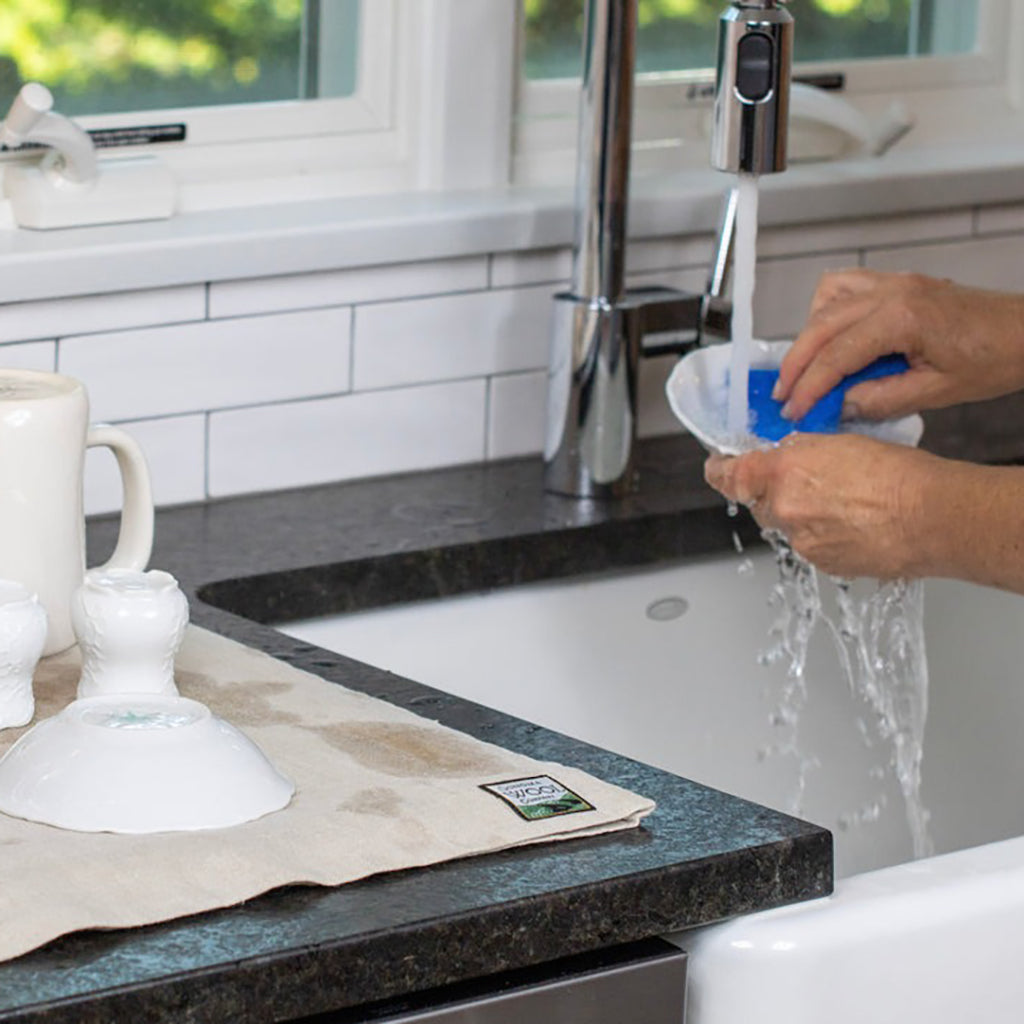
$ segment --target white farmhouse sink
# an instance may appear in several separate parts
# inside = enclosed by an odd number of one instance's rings
[[[932,686],[923,767],[923,801],[932,813],[932,836],[939,856],[913,862],[910,834],[884,742],[866,746],[856,722],[867,713],[842,678],[831,641],[820,631],[807,664],[808,700],[801,722],[801,750],[818,763],[809,772],[801,816],[835,830],[838,884],[833,897],[758,914],[674,938],[691,953],[688,1024],[862,1024],[957,1024],[966,1019],[1019,1020],[1024,999],[1024,975],[1019,969],[1020,934],[1024,933],[1024,838],[1024,791],[1024,598],[947,581],[927,583],[925,622]],[[758,552],[748,573],[734,554],[605,577],[537,585],[287,625],[292,635],[781,810],[791,810],[797,773],[794,757],[757,755],[780,737],[768,720],[784,680],[785,667],[757,664],[774,614],[766,602],[777,573],[771,554]],[[877,820],[842,829],[843,817],[879,799],[885,803]],[[657,611],[677,612],[685,601],[685,614],[659,622]]]

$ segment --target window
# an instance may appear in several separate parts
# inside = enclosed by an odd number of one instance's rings
[[[1008,0],[793,0],[788,6],[794,17],[796,74],[843,74],[845,97],[872,113],[899,94],[918,117],[917,140],[956,124],[974,130],[981,106],[991,113],[1007,109],[1007,42],[1012,11]],[[639,78],[635,103],[634,170],[639,173],[707,166],[707,134],[717,22],[725,4],[719,0],[640,0],[637,51]],[[523,53],[515,127],[513,180],[525,184],[548,184],[565,180],[575,150],[576,80],[579,74],[583,0],[522,0]],[[822,156],[822,133],[796,127],[791,137],[792,158]]]
[[[789,8],[799,24],[795,37],[796,62],[887,57],[913,57],[970,52],[974,47],[977,29],[977,0],[795,0]],[[639,73],[664,72],[707,67],[715,52],[718,20],[725,4],[718,0],[638,0],[637,64]],[[584,0],[524,0],[524,74],[529,80],[579,76]]]
[[[175,0],[46,0],[4,0],[0,7],[0,97],[11,98],[23,80],[42,80],[55,94],[55,108],[90,129],[185,123],[188,139],[152,147],[173,169],[181,185],[180,209],[193,210],[358,192],[413,188],[418,171],[412,128],[425,72],[420,43],[431,9],[441,0]]]
[[[0,93],[11,96],[25,80],[43,81],[54,94],[58,109],[71,116],[161,109],[346,96],[355,92],[359,4],[350,0],[252,0],[185,0],[170,4],[141,0],[53,0],[6,0],[0,15]]]
[[[185,123],[187,141],[154,146],[180,180],[183,211],[372,192],[501,187],[508,183],[568,183],[575,157],[582,0],[174,0],[0,0],[0,105],[24,79],[38,79],[54,90],[58,110],[77,117],[86,129]],[[792,0],[798,59],[805,71],[843,71],[847,97],[876,103],[897,91],[958,97],[935,107],[935,123],[949,123],[951,109],[976,112],[980,102],[964,89],[987,89],[1005,105],[1011,0]],[[717,20],[727,0],[638,0],[641,24],[634,167],[637,172],[707,166],[707,97]]]

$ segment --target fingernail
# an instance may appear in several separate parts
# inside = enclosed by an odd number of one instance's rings
[[[795,418],[793,406],[791,402],[787,402],[783,407],[781,411],[781,415],[783,418],[791,420]]]
[[[771,395],[772,399],[776,401],[781,401],[783,396],[781,380],[777,379],[774,385]]]

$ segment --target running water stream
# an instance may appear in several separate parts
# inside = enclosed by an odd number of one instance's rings
[[[758,213],[758,179],[756,175],[740,174],[737,179],[737,193],[733,263],[733,302],[727,423],[728,434],[736,438],[748,434],[748,380],[753,342],[753,300],[755,285]]]
[[[819,624],[823,624],[834,640],[842,671],[852,693],[866,704],[872,715],[859,723],[866,744],[880,739],[891,746],[891,763],[904,798],[915,858],[930,856],[934,848],[928,832],[929,815],[920,798],[924,730],[927,711],[928,675],[923,630],[923,587],[920,581],[881,582],[863,598],[857,597],[851,581],[830,578],[836,590],[837,615],[830,615],[823,606],[819,573],[793,550],[781,533],[764,535],[775,550],[779,576],[770,600],[776,611],[769,648],[760,656],[763,664],[786,663],[786,680],[771,717],[780,741],[758,753],[762,757],[777,755],[795,758],[798,770],[792,810],[800,815],[809,774],[819,763],[800,750],[799,738],[800,716],[809,692],[805,673],[809,643]],[[755,283],[758,210],[758,177],[740,174],[737,183],[732,330],[727,421],[728,433],[739,438],[749,433],[748,377],[753,345],[753,299]],[[879,817],[885,793],[855,811],[842,813],[838,821],[842,828],[856,827]]]

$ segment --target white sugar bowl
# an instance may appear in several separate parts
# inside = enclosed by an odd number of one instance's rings
[[[171,574],[157,570],[98,569],[86,573],[84,582],[72,597],[72,623],[81,649],[82,669],[77,695],[80,699],[102,695],[144,694],[176,697],[178,692],[174,679],[174,657],[182,642],[188,621],[188,602]]]
[[[42,652],[47,632],[47,615],[36,596],[20,583],[0,579],[0,728],[24,726],[31,720],[34,713],[33,672]]]

